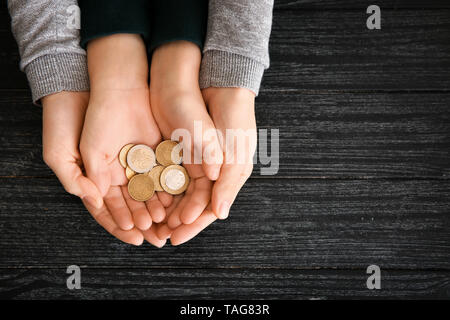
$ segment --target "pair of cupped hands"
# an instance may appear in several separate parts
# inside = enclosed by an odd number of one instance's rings
[[[201,58],[201,51],[195,44],[184,41],[171,42],[158,47],[148,60],[144,42],[140,36],[131,34],[115,34],[90,41],[87,50],[88,70],[90,82],[90,92],[61,92],[43,97],[43,156],[46,163],[54,172],[64,187],[66,191],[81,198],[86,208],[100,225],[115,237],[126,243],[140,245],[146,240],[157,247],[163,247],[169,237],[173,246],[188,241],[217,219],[225,219],[239,191],[252,172],[252,158],[256,143],[256,125],[254,111],[254,93],[244,88],[209,88],[200,90],[198,81]],[[173,131],[182,127],[194,135],[194,121],[201,124],[204,132],[212,128],[225,137],[227,129],[243,129],[251,132],[244,163],[232,160],[231,153],[238,151],[226,149],[219,135],[203,135],[201,146],[192,145],[192,149],[203,153],[207,147],[222,155],[222,162],[206,161],[184,165],[192,180],[184,194],[174,196],[159,191],[147,202],[134,201],[128,194],[125,172],[118,159],[119,150],[128,143],[141,143],[155,148],[162,139],[170,139]]]

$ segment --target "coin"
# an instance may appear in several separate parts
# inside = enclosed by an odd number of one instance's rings
[[[156,166],[152,168],[148,174],[152,179],[154,183],[155,189],[155,191],[164,191],[160,183],[160,177],[161,173],[164,169],[164,167],[160,165],[156,165]]]
[[[156,158],[159,163],[164,166],[167,166],[175,164],[180,164],[182,161],[182,153],[181,144],[175,141],[169,140],[165,140],[158,145],[156,149]]]
[[[127,166],[125,170],[125,173],[128,180],[130,180],[135,174],[136,176],[136,172],[132,170],[132,169]]]
[[[130,168],[134,171],[138,173],[145,173],[151,170],[155,164],[155,154],[153,150],[149,147],[142,144],[133,146],[128,152],[127,157],[127,163]]]
[[[162,172],[160,178],[160,183],[163,189],[168,193],[174,195],[180,194],[186,190],[189,184],[189,177],[185,168],[179,165],[170,165],[165,168]]]
[[[127,154],[131,147],[132,147],[135,145],[130,143],[130,144],[125,145],[120,151],[119,156],[119,161],[122,166],[122,167],[126,168],[127,166]]]
[[[128,190],[129,194],[134,200],[139,201],[146,201],[150,199],[153,195],[155,190],[153,180],[146,174],[138,174],[131,178],[128,184]]]

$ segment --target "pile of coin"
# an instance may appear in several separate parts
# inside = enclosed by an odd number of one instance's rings
[[[131,197],[137,201],[145,201],[150,199],[153,195],[155,191],[165,191],[170,194],[175,195],[180,194],[186,190],[189,184],[190,178],[185,168],[180,165],[182,162],[182,150],[181,146],[178,142],[170,140],[164,140],[156,147],[156,151],[144,144],[128,144],[123,147],[119,154],[119,162],[125,169],[125,173],[128,180],[128,191]]]

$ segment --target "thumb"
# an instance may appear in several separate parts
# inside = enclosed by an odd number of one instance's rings
[[[93,207],[100,208],[103,204],[103,199],[101,194],[99,190],[96,186],[91,180],[84,176],[80,168],[76,162],[72,162],[46,161],[49,166],[54,172],[60,181],[67,192],[71,194],[75,195],[90,203]]]
[[[213,181],[218,179],[223,161],[223,153],[221,145],[219,136],[221,135],[221,131],[216,130],[213,126],[204,132],[203,137],[203,146],[202,153],[203,157],[202,167],[208,179],[213,180]]]
[[[252,172],[252,165],[236,165],[224,164],[219,179],[215,183],[212,192],[211,205],[212,203],[212,210],[218,219],[226,219],[228,216],[230,208],[240,190]]]
[[[111,175],[108,164],[105,157],[98,152],[94,151],[83,157],[83,161],[85,166],[87,176],[91,181],[95,183],[102,197],[106,195],[111,185]]]

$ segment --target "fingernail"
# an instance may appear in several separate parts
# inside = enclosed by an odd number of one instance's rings
[[[93,197],[87,196],[82,199],[89,204],[89,205],[94,207],[97,208],[98,208],[98,206],[97,202]]]
[[[227,218],[229,214],[230,204],[226,201],[225,201],[221,203],[219,210],[220,219],[225,219]]]
[[[164,240],[159,246],[156,246],[160,249],[163,248],[165,245],[167,241],[168,240]]]
[[[211,179],[215,181],[216,180],[219,178],[220,170],[220,168],[218,167],[213,167],[211,171]]]

